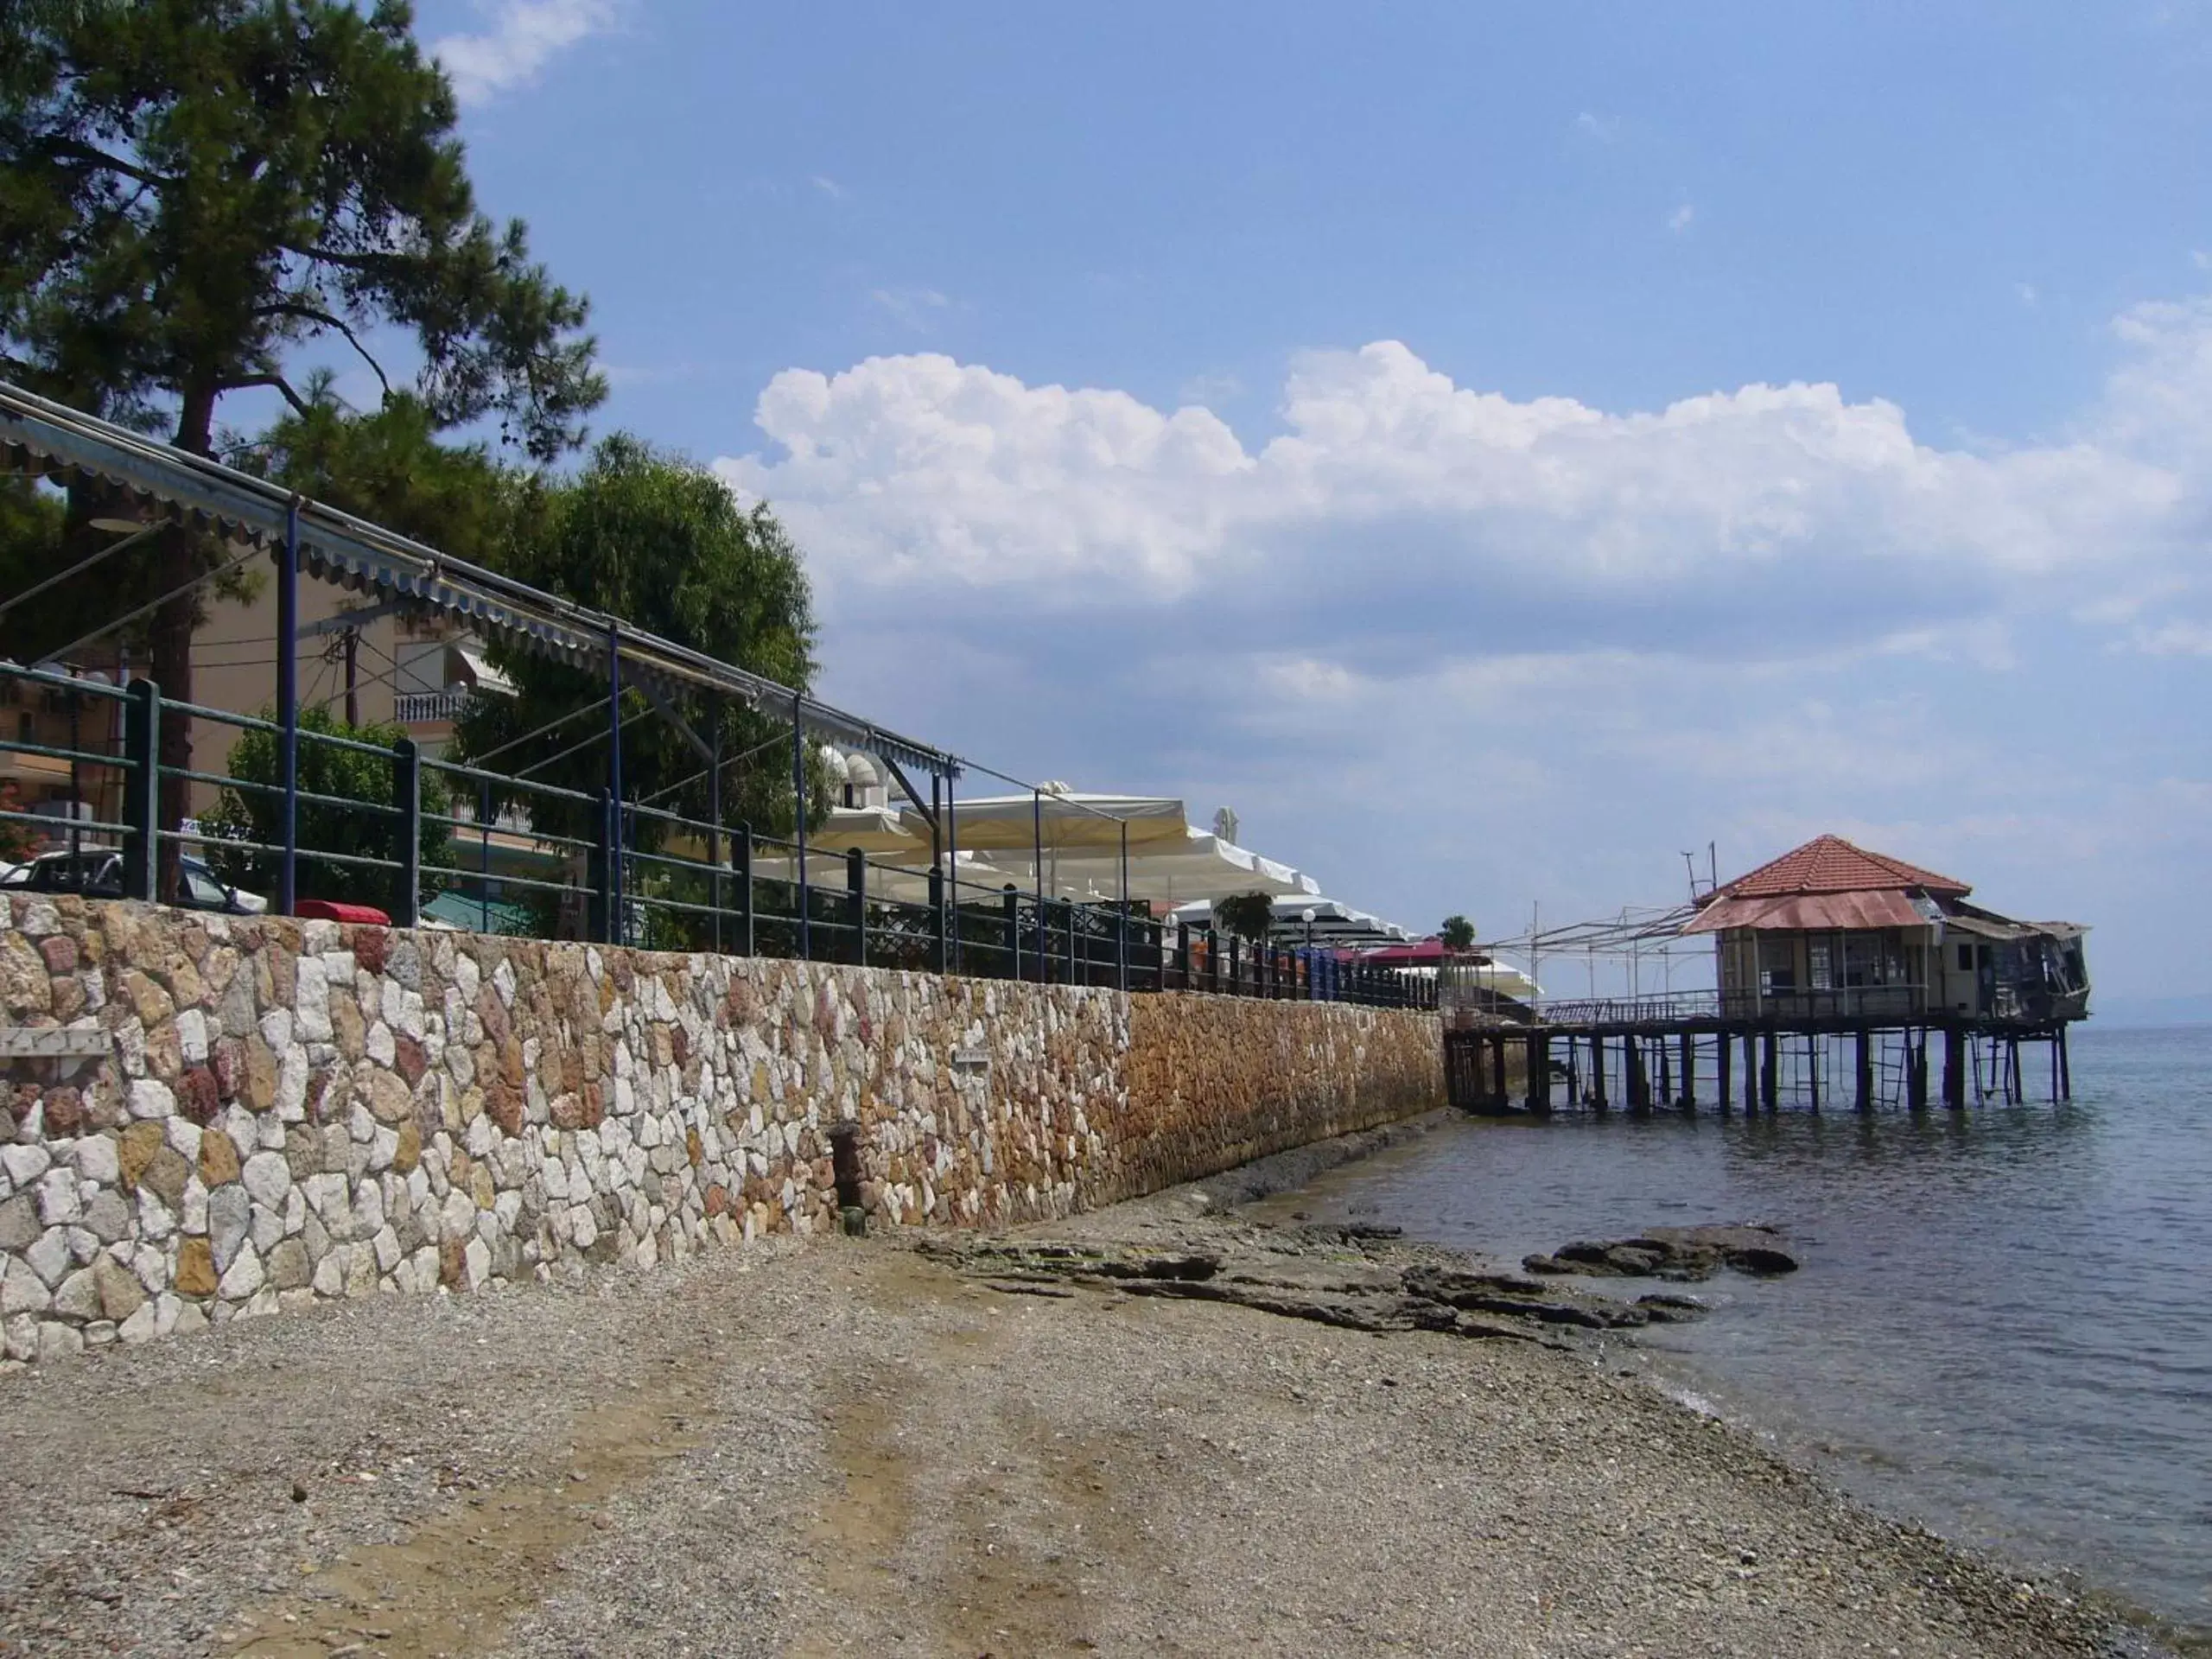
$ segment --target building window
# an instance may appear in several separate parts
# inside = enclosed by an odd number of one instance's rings
[[[1972,971],[1974,966],[1974,947],[1969,944],[1960,944],[1957,947],[1957,964],[1960,971]]]

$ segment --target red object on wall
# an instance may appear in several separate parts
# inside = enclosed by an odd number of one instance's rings
[[[323,919],[352,924],[391,926],[391,918],[388,912],[372,906],[343,902],[308,899],[299,900],[296,906],[296,915],[302,919]]]

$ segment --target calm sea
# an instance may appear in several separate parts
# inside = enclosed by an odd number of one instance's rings
[[[1417,1236],[1512,1258],[1578,1238],[1624,1236],[1647,1224],[1767,1220],[1786,1227],[1805,1265],[1796,1275],[1766,1282],[1726,1275],[1697,1289],[1716,1305],[1707,1322],[1651,1332],[1654,1363],[1727,1416],[1757,1427],[1881,1506],[1916,1515],[1949,1535],[2038,1563],[2065,1565],[2198,1637],[2212,1638],[2212,1027],[2125,1031],[2077,1028],[2073,1103],[1904,1114],[1630,1119],[1564,1115],[1548,1122],[1456,1121],[1433,1136],[1325,1178],[1295,1201],[1317,1217],[1398,1222]]]

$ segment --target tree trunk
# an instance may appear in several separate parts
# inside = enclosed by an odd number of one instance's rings
[[[201,595],[196,588],[169,600],[155,612],[150,630],[150,673],[165,700],[193,701],[192,644],[203,610]],[[161,720],[159,747],[162,777],[159,808],[162,830],[175,831],[189,815],[190,782],[181,774],[192,767],[192,724],[188,717],[178,715]],[[154,591],[165,594],[186,585],[204,571],[206,559],[202,537],[181,524],[162,533]],[[185,393],[174,442],[179,448],[203,456],[211,454],[215,391],[190,387]],[[179,887],[181,844],[168,841],[161,849],[158,872],[159,892],[163,899],[174,899]]]

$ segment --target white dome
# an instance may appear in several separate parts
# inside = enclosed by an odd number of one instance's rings
[[[880,786],[883,781],[881,773],[869,755],[855,750],[846,756],[847,774],[846,781],[856,789],[871,789]]]
[[[845,756],[834,746],[823,744],[819,751],[823,767],[832,785],[842,785],[849,779],[849,767]]]

